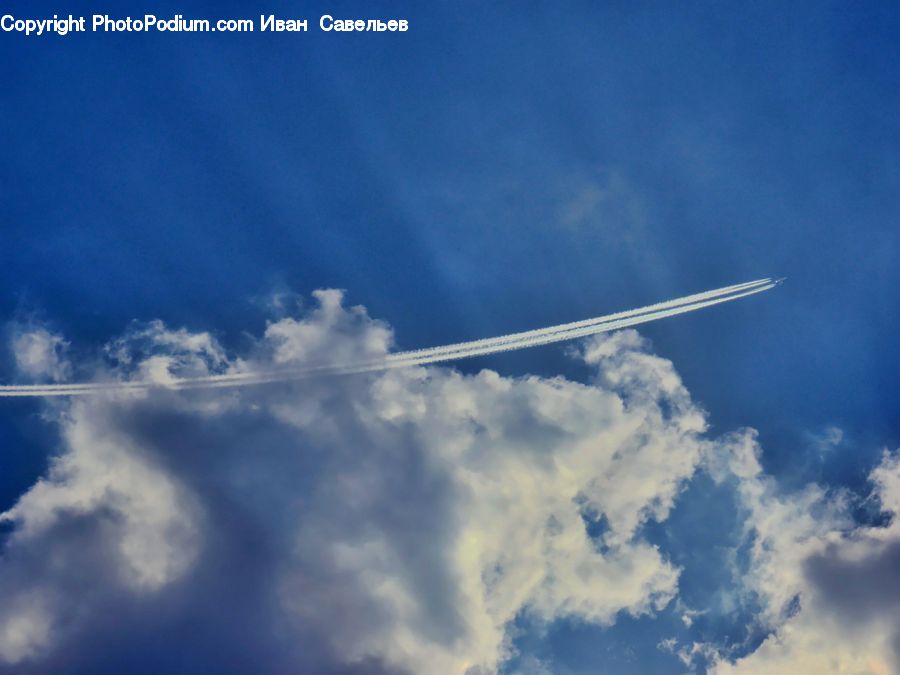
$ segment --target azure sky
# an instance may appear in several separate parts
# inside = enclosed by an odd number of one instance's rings
[[[263,16],[309,20],[307,32],[0,33],[5,76],[0,98],[0,384],[59,387],[95,382],[172,382],[405,359],[414,351],[566,324],[751,280],[789,277],[780,288],[623,330],[525,350],[468,352],[465,359],[256,387],[179,391],[170,385],[136,396],[0,398],[0,672],[200,672],[473,673],[823,672],[818,657],[848,672],[896,672],[900,635],[896,624],[900,426],[898,273],[900,193],[900,11],[886,2],[639,3],[573,2],[270,2]],[[13,17],[109,16],[261,21],[260,9],[239,3],[35,3],[3,9]],[[408,31],[322,31],[321,16],[408,21]]]

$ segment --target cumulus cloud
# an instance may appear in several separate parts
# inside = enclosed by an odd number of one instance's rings
[[[900,670],[900,524],[900,453],[887,453],[870,476],[874,487],[871,498],[879,501],[890,521],[886,526],[858,525],[851,516],[852,497],[844,492],[829,492],[814,484],[799,493],[779,494],[774,482],[763,474],[753,459],[759,452],[752,437],[745,437],[731,459],[745,467],[739,489],[741,502],[748,511],[744,531],[752,545],[748,573],[741,579],[744,590],[759,594],[765,604],[761,618],[771,633],[753,653],[733,660],[720,653],[714,657],[712,671],[717,674],[794,673],[889,674]]]
[[[721,672],[775,662],[793,632],[809,639],[820,616],[846,614],[846,599],[832,591],[835,579],[865,579],[870,566],[889,569],[895,550],[886,529],[853,530],[843,497],[812,486],[802,494],[782,495],[760,467],[755,436],[747,431],[710,439],[704,419],[670,362],[652,354],[636,332],[625,331],[585,341],[575,353],[594,373],[588,384],[560,378],[505,377],[488,370],[470,376],[446,367],[423,367],[230,390],[113,392],[49,406],[45,417],[57,428],[61,445],[48,473],[0,517],[12,525],[0,558],[0,666],[18,673],[103,669],[128,672],[211,671],[354,673],[492,673],[511,655],[517,617],[541,626],[565,617],[607,627],[623,614],[652,615],[676,599],[680,571],[646,536],[647,523],[666,521],[686,483],[700,467],[720,481],[732,481],[745,513],[753,563],[742,584],[767,599],[764,620],[776,631],[757,653],[734,664],[713,645],[665,646],[690,664],[697,654],[715,660]],[[390,327],[369,317],[363,307],[345,307],[340,291],[320,291],[314,308],[301,316],[273,319],[248,353],[231,358],[210,333],[171,329],[159,322],[137,325],[105,347],[111,378],[182,376],[379,357],[394,345]],[[900,481],[896,460],[888,457],[873,477],[886,510],[900,510]],[[873,593],[862,611],[876,623],[895,607]],[[887,652],[895,633],[886,630],[875,647]],[[540,673],[547,664],[525,657],[522,667]],[[809,614],[806,599],[830,610]]]
[[[20,668],[43,668],[61,657],[90,665],[92,655],[78,639],[105,624],[112,654],[146,623],[171,628],[189,614],[214,622],[217,639],[236,636],[249,619],[256,627],[243,642],[272,673],[283,667],[402,672],[492,672],[511,651],[507,628],[520,612],[548,622],[565,615],[608,626],[621,611],[637,615],[659,610],[675,596],[679,571],[640,534],[643,522],[663,519],[701,457],[703,421],[669,362],[650,355],[635,332],[587,342],[581,357],[597,370],[594,384],[534,377],[508,378],[489,371],[467,376],[446,368],[419,368],[234,391],[116,395],[80,399],[58,410],[56,420],[63,448],[47,475],[2,516],[15,525],[3,553],[0,613],[0,658]],[[392,344],[391,330],[358,307],[345,309],[339,291],[318,292],[318,307],[305,316],[272,321],[246,361],[229,360],[212,336],[171,330],[157,322],[133,330],[107,347],[121,377],[155,372],[161,381],[177,370],[203,371],[384,354]],[[587,524],[602,518],[607,526],[599,539],[588,536]],[[111,611],[123,613],[114,629],[107,625]],[[216,616],[225,601],[234,620]]]

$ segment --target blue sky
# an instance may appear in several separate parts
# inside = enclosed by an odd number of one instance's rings
[[[0,116],[4,150],[0,153],[0,315],[11,338],[40,326],[65,338],[74,373],[94,369],[105,344],[153,319],[215,338],[230,358],[252,353],[268,321],[282,319],[269,302],[276,294],[308,295],[317,288],[345,288],[347,302],[390,324],[402,349],[440,344],[588,317],[769,275],[788,276],[787,284],[761,296],[641,327],[649,352],[672,362],[695,404],[707,412],[712,439],[746,427],[757,429],[761,466],[773,492],[789,502],[811,482],[826,492],[846,488],[863,500],[884,451],[900,447],[898,215],[900,211],[900,69],[897,46],[900,13],[888,3],[444,3],[271,3],[266,11],[309,18],[307,34],[95,34],[34,38],[0,34],[5,75]],[[498,667],[508,672],[531,667],[562,673],[680,672],[709,666],[709,651],[686,666],[661,640],[714,644],[731,658],[746,656],[782,624],[764,614],[765,588],[728,600],[737,583],[722,567],[749,554],[740,526],[752,511],[731,478],[713,481],[708,466],[682,484],[670,515],[645,522],[638,534],[681,571],[677,597],[656,611],[598,623],[581,617],[515,617],[517,654]],[[117,638],[105,662],[84,650],[77,661],[85,671],[131,667],[163,643],[169,664],[204,664],[219,639],[205,593]],[[11,509],[67,446],[60,425],[39,401],[7,401],[0,406],[0,510]],[[597,366],[548,347],[462,362],[453,367],[470,376],[487,367],[510,379],[526,374],[598,383]],[[337,35],[318,31],[317,18],[325,12],[348,17],[405,17],[411,24],[407,33]],[[153,12],[210,18],[256,16],[259,11],[236,3],[158,3]],[[142,14],[149,7],[121,2],[52,12]],[[210,627],[195,648],[170,638],[192,618]],[[9,348],[1,363],[5,381],[27,381]],[[850,509],[863,526],[877,520],[878,508],[861,501]],[[77,648],[62,642],[34,660],[59,658]],[[228,558],[232,567],[218,573],[243,578],[240,559]],[[301,642],[330,627],[305,623]],[[10,11],[23,17],[41,14],[31,3]],[[181,411],[173,424],[192,428],[191,414]],[[703,613],[686,626],[683,605]]]

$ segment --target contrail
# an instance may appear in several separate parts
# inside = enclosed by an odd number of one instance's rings
[[[213,388],[256,385],[288,381],[313,376],[354,374],[430,364],[497,353],[559,342],[618,329],[688,312],[769,290],[780,284],[782,279],[766,278],[708,291],[636,309],[569,323],[495,337],[435,347],[388,354],[382,358],[354,363],[299,367],[273,371],[259,371],[178,379],[165,384],[149,382],[92,382],[67,384],[8,385],[0,387],[0,397],[20,397],[75,396],[120,391],[138,391],[150,389],[178,389]]]
[[[300,374],[316,374],[322,372],[358,372],[362,369],[380,369],[474,356],[577,337],[575,334],[558,337],[563,334],[626,319],[641,319],[623,324],[619,323],[603,328],[609,330],[662,317],[659,312],[676,309],[681,313],[688,310],[683,308],[698,309],[696,303],[721,298],[730,300],[736,298],[738,293],[769,289],[774,282],[771,278],[734,285],[632,310],[565,324],[497,337],[387,355],[374,361],[341,365],[310,366],[282,370],[205,376],[182,381],[181,386],[224,385],[246,381],[258,382],[276,379],[290,379]],[[78,390],[86,388],[104,388],[114,384],[120,388],[145,388],[147,383],[134,382],[130,383],[98,383],[55,385],[26,385],[6,387],[11,391],[28,391],[51,386],[57,391]],[[592,329],[582,334],[586,335],[600,331]],[[552,336],[552,340],[545,339]]]
[[[406,352],[394,356],[405,356],[409,355],[424,356],[460,350],[478,349],[499,344],[530,339],[565,331],[583,328],[605,322],[622,319],[718,297],[749,288],[771,283],[771,280],[765,279],[726,287],[652,305],[637,309],[575,322],[496,337]]]

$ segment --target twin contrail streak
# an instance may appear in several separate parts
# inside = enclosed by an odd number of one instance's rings
[[[496,337],[423,349],[395,353],[376,359],[352,363],[296,367],[272,371],[258,371],[178,379],[164,384],[152,382],[92,382],[68,384],[9,385],[0,387],[0,397],[28,397],[73,396],[122,391],[137,391],[151,389],[188,389],[245,386],[289,381],[314,376],[355,374],[424,365],[509,351],[569,340],[594,334],[610,331],[692,311],[769,290],[780,283],[781,279],[765,278],[692,295],[640,308],[579,321]]]

